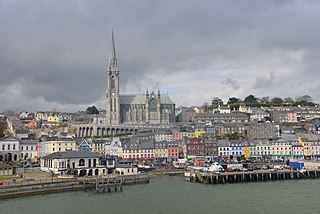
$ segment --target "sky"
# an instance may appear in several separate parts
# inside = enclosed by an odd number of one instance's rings
[[[320,99],[320,27],[320,1],[314,0],[200,0],[161,0],[157,1],[141,0],[116,0],[112,1],[98,0],[91,1],[87,0],[0,0],[0,112],[13,108],[16,112],[25,111],[33,112],[37,110],[75,112],[93,105],[105,109],[106,75],[107,64],[111,49],[111,33],[113,28],[115,34],[116,50],[120,72],[120,94],[143,94],[146,90],[153,91],[160,89],[161,93],[169,94],[177,106],[186,106],[201,105],[206,102],[210,102],[213,97],[221,97],[226,103],[229,97],[237,97],[242,99],[251,94],[257,97],[296,97],[307,94],[317,103]]]

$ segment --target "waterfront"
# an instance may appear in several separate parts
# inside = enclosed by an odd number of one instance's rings
[[[205,185],[194,183],[185,182],[181,176],[164,176],[151,179],[149,184],[136,185],[124,187],[124,191],[115,193],[97,193],[93,191],[84,192],[82,191],[43,195],[17,198],[0,201],[0,214],[9,214],[13,213],[18,214],[28,213],[43,214],[56,214],[57,212],[68,214],[100,214],[104,213],[117,214],[137,213],[141,214],[154,213],[158,214],[169,213],[179,214],[204,213],[280,213],[284,214],[288,213],[317,213],[320,208],[319,199],[320,201],[320,180],[298,180],[267,182],[245,183],[218,185]]]

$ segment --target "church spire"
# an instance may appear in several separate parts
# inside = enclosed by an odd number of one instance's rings
[[[112,29],[112,43],[111,54],[109,60],[109,69],[117,69],[117,60],[116,56],[115,43],[114,36],[114,32]]]
[[[112,29],[112,49],[111,58],[116,58],[115,45],[114,36],[114,32]]]

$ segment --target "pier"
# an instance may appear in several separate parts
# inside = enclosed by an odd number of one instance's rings
[[[311,170],[303,172],[290,170],[280,170],[276,172],[272,172],[269,170],[258,170],[260,171],[240,172],[227,172],[219,174],[209,173],[194,172],[190,173],[190,177],[185,178],[191,182],[195,182],[207,184],[222,184],[231,183],[252,182],[259,182],[272,181],[283,180],[306,179],[315,179],[320,178],[320,170]]]
[[[100,177],[82,180],[81,183],[83,187],[84,192],[85,191],[89,189],[95,189],[97,193],[102,192],[114,192],[121,191],[122,193],[123,189],[122,186],[124,185],[137,184],[149,183],[149,178],[148,174],[138,174],[136,175],[113,176],[107,177]]]

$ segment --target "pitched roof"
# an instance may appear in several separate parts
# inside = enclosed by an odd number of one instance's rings
[[[146,103],[146,99],[145,95],[121,95],[119,96],[120,102],[120,104],[132,104],[130,105],[139,104],[144,104]],[[174,104],[170,97],[167,95],[162,94],[160,97],[161,104]]]
[[[101,157],[91,152],[85,151],[67,151],[65,152],[56,152],[48,155],[42,158],[45,159],[58,159],[75,158],[97,158]]]
[[[18,141],[20,140],[11,136],[6,136],[1,138],[0,137],[0,141]]]
[[[37,140],[31,140],[27,139],[27,140],[22,139],[20,142],[22,144],[37,144],[40,142]]]

